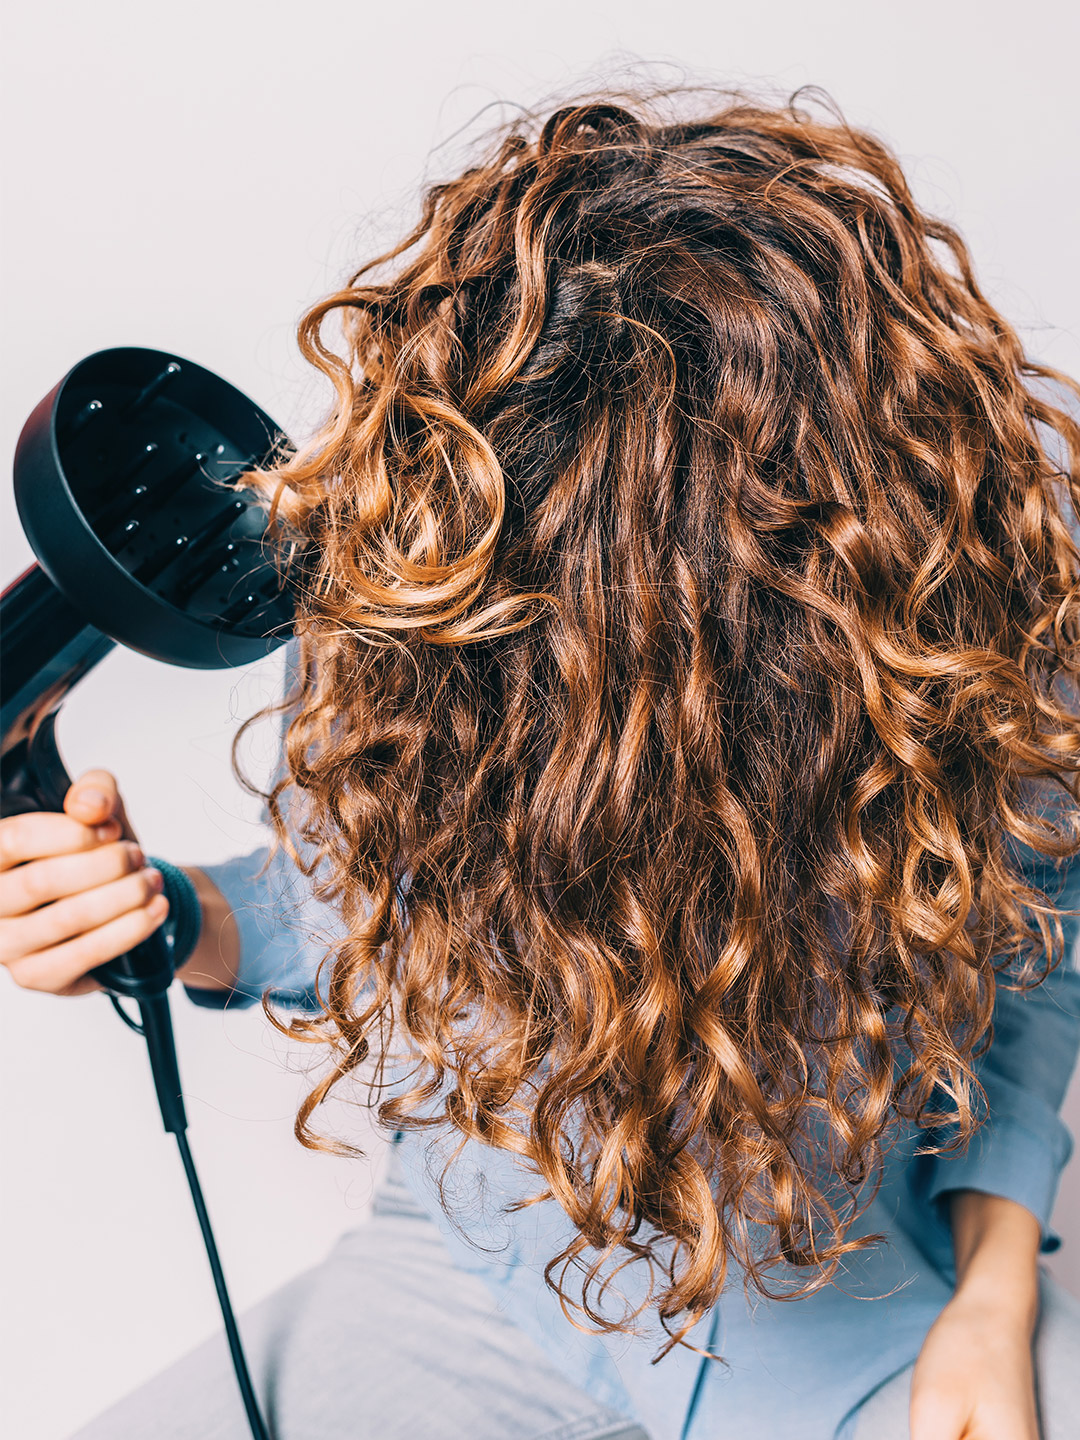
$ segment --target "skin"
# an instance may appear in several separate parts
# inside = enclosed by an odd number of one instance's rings
[[[67,792],[63,814],[41,813],[0,819],[0,960],[21,988],[75,996],[102,988],[87,972],[132,948],[161,925],[169,913],[159,872],[148,866],[128,820],[114,777],[104,770],[87,771]],[[198,945],[177,975],[182,982],[205,988],[232,988],[239,957],[238,931],[228,903],[202,871],[189,869],[203,908],[203,925]]]
[[[168,911],[159,873],[148,866],[131,828],[113,775],[97,769],[83,774],[66,794],[63,813],[17,816],[0,820],[0,960],[20,987],[64,995],[80,994],[101,988],[87,971],[131,948],[163,923]],[[910,1418],[912,1440],[1039,1440],[1031,1344],[1038,1313],[1039,1222],[1029,1211],[1009,1199],[964,1189],[951,1196],[951,1219],[957,1275],[955,1293],[927,1334],[913,1373]],[[202,988],[232,988],[239,958],[238,931],[228,903],[202,871],[188,868],[203,907],[204,922],[198,946],[176,976],[183,982]]]
[[[1041,1236],[1039,1223],[1033,1214],[1012,1200],[971,1190],[959,1190],[951,1195],[951,1220],[958,1281],[953,1296],[928,1332],[917,1360],[912,1381],[910,1422],[912,1440],[1039,1440],[1035,1395],[1032,1341],[1038,1314],[1038,1255]]]

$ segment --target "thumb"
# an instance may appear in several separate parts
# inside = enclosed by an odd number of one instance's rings
[[[88,826],[101,825],[112,819],[117,821],[123,830],[127,829],[126,818],[116,779],[110,772],[103,770],[90,770],[81,775],[70,787],[64,799],[64,811],[72,818]]]

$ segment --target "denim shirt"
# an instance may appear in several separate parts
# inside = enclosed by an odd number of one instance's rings
[[[690,1343],[724,1358],[722,1364],[680,1345],[656,1365],[651,1363],[664,1338],[644,1316],[637,1335],[593,1336],[571,1326],[543,1278],[543,1267],[569,1239],[569,1221],[553,1201],[507,1215],[503,1204],[535,1192],[539,1186],[512,1155],[468,1142],[451,1170],[451,1192],[465,1202],[444,1214],[434,1184],[443,1164],[429,1137],[410,1133],[397,1138],[409,1187],[439,1227],[457,1265],[484,1278],[506,1313],[535,1340],[565,1374],[597,1399],[639,1420],[655,1440],[738,1439],[781,1435],[790,1440],[847,1440],[856,1408],[877,1387],[913,1362],[929,1327],[951,1295],[955,1277],[945,1196],[956,1189],[973,1189],[1010,1198],[1029,1209],[1042,1224],[1044,1252],[1060,1243],[1047,1227],[1059,1178],[1072,1144],[1059,1112],[1080,1043],[1079,917],[1062,916],[1066,942],[1064,963],[1034,991],[997,990],[993,1042],[977,1066],[987,1100],[986,1117],[965,1153],[916,1154],[927,1136],[908,1126],[886,1159],[883,1183],[859,1223],[858,1234],[883,1233],[886,1240],[848,1258],[832,1283],[805,1299],[784,1302],[746,1296],[738,1277],[687,1338]],[[269,860],[265,849],[204,869],[232,906],[240,932],[240,976],[233,994],[188,991],[196,1004],[251,1004],[265,992],[282,1005],[316,1009],[315,971],[340,921],[306,894],[306,882],[283,853]],[[1062,907],[1080,907],[1080,861],[1071,862],[1055,883],[1046,864],[1027,867]],[[634,1304],[643,1296],[644,1267],[632,1264],[619,1274],[619,1292]]]

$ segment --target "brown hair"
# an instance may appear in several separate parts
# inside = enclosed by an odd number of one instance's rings
[[[620,1329],[597,1299],[613,1262],[654,1261],[653,1302],[675,1339],[719,1296],[731,1259],[764,1291],[778,1260],[809,1268],[800,1295],[828,1280],[875,1181],[898,1120],[954,1124],[961,1143],[977,1123],[973,1058],[986,1042],[998,969],[1015,959],[1029,984],[1061,955],[1059,912],[1017,865],[1017,844],[1053,857],[1076,854],[1080,719],[1070,700],[1080,661],[1080,555],[1068,524],[1079,495],[1080,429],[1036,382],[1050,378],[980,291],[956,230],[920,211],[890,150],[836,116],[728,97],[715,114],[662,118],[653,102],[584,101],[515,125],[461,178],[428,189],[417,228],[302,319],[300,348],[336,387],[334,411],[309,446],[258,478],[303,551],[299,687],[288,701],[287,774],[270,794],[281,840],[303,839],[318,893],[340,905],[347,933],[325,978],[325,1012],[292,1022],[293,1033],[329,1044],[334,1062],[296,1122],[308,1144],[313,1109],[372,1052],[410,1056],[412,1082],[380,1093],[379,1120],[401,1130],[436,1124],[522,1156],[576,1227],[576,1240],[548,1266],[548,1282],[594,1326]],[[1065,801],[1048,817],[1034,799],[1040,784]]]

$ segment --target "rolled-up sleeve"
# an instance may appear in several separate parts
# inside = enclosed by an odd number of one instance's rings
[[[193,1003],[213,1008],[249,1006],[267,995],[274,1003],[302,1010],[319,1010],[318,969],[332,942],[342,933],[338,913],[311,897],[309,879],[300,872],[286,852],[265,847],[221,863],[199,866],[228,901],[239,931],[239,962],[237,983],[232,991],[186,988]]]
[[[228,902],[239,930],[239,961],[237,983],[232,991],[186,988],[192,1003],[212,1008],[251,1006],[266,994],[276,1004],[308,1011],[322,1009],[318,994],[319,968],[333,942],[343,934],[340,913],[312,897],[312,881],[300,870],[286,850],[265,845],[249,853],[220,863],[199,866]],[[285,688],[290,690],[298,674],[299,655],[295,641],[289,642],[285,652]],[[274,780],[280,779],[285,768],[282,754]],[[264,808],[263,823],[269,827],[269,816]]]
[[[1061,1173],[1072,1152],[1072,1138],[1059,1113],[1080,1049],[1080,965],[1077,954],[1080,917],[1065,914],[1061,919],[1065,942],[1063,962],[1038,986],[1023,991],[999,985],[995,1003],[992,1042],[976,1068],[986,1097],[982,1123],[965,1151],[929,1157],[928,1198],[937,1202],[955,1190],[972,1189],[1012,1199],[1034,1213],[1042,1227],[1044,1252],[1056,1249],[1060,1242],[1048,1227]],[[1024,865],[1029,877],[1062,908],[1075,909],[1080,903],[1080,862],[1075,859],[1059,871],[1050,863]]]

